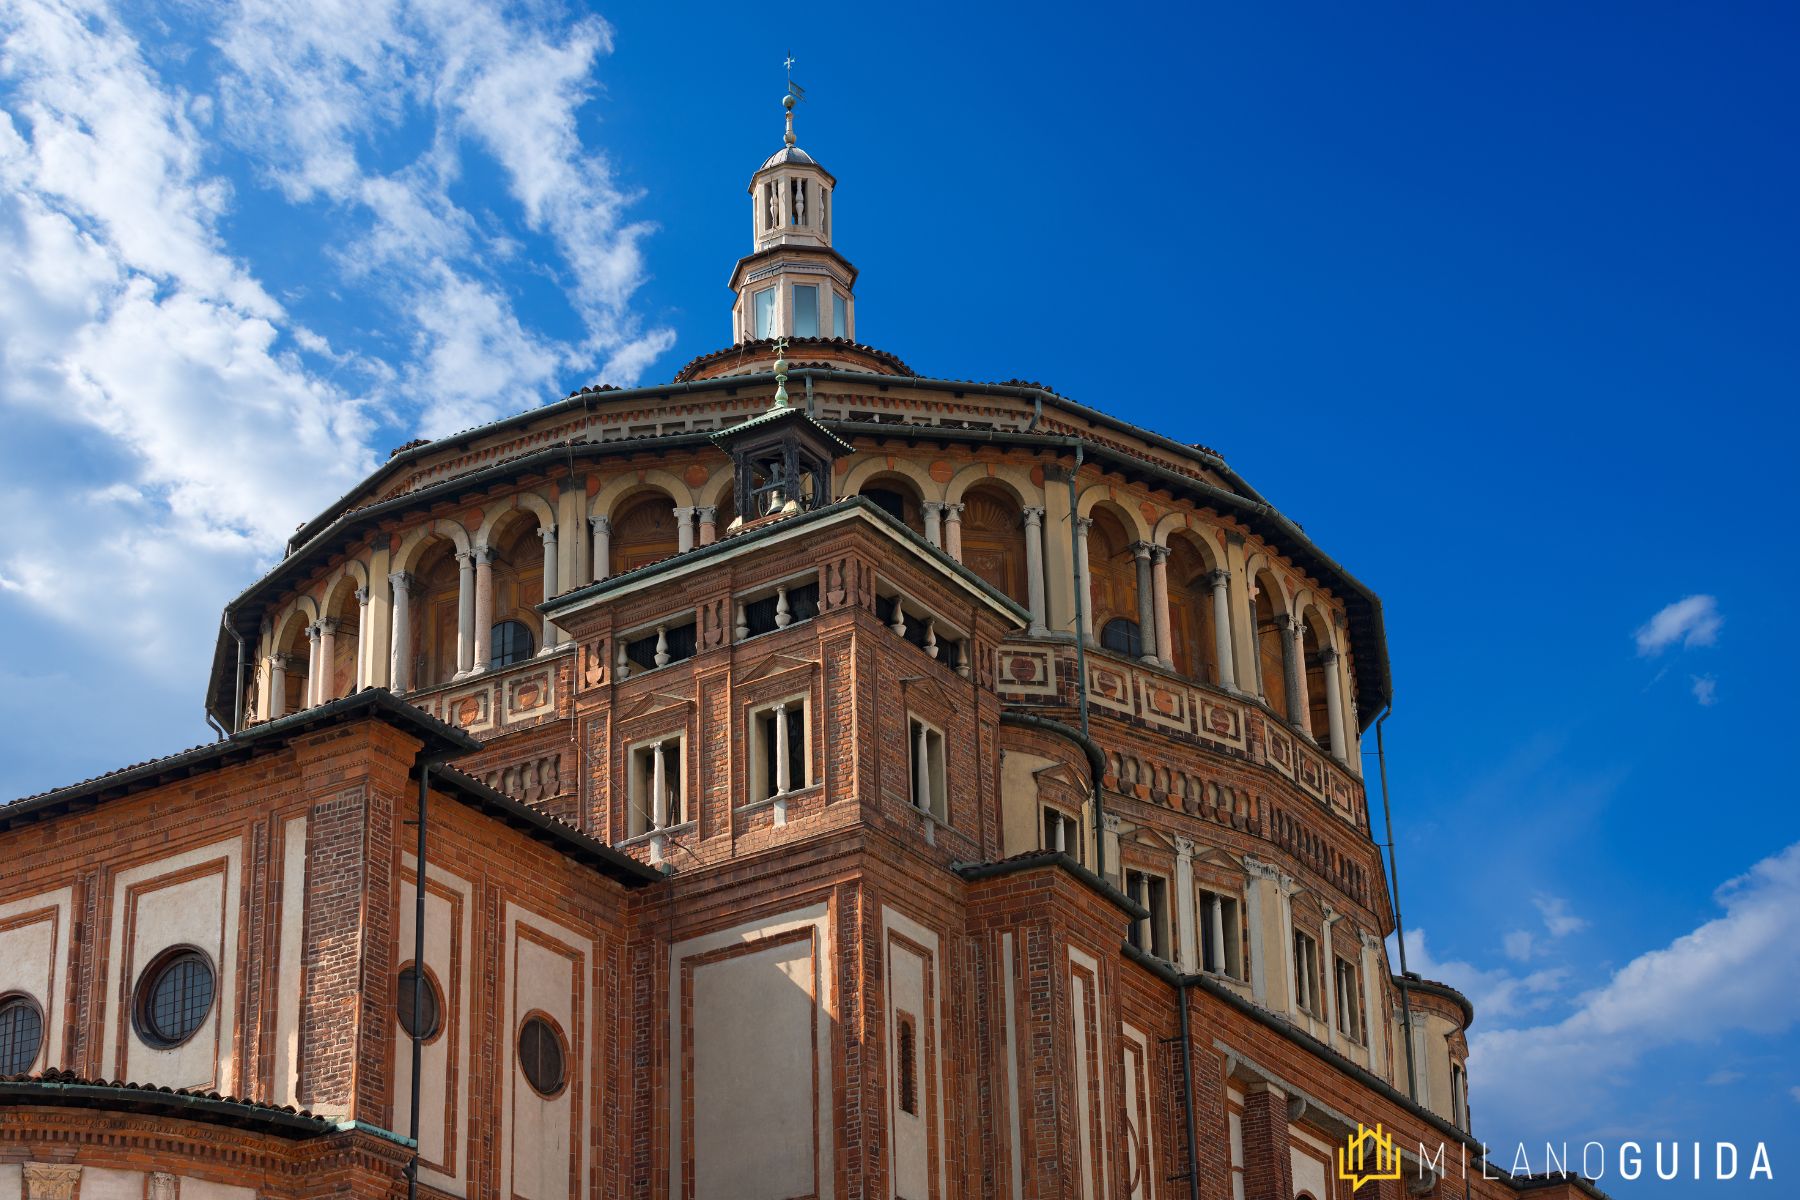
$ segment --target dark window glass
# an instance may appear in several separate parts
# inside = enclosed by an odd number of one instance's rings
[[[135,1015],[138,1032],[146,1043],[161,1048],[170,1048],[186,1042],[198,1031],[211,1011],[215,995],[215,978],[212,965],[200,952],[182,949],[159,958],[141,977],[136,993]]]
[[[903,1016],[898,1023],[898,1044],[897,1048],[899,1105],[902,1111],[913,1116],[918,1115],[916,1052],[916,1037],[914,1024],[911,1018]]]
[[[409,964],[400,971],[397,981],[395,1001],[398,1020],[406,1035],[428,1039],[436,1035],[439,1029],[441,1010],[438,993],[428,972],[422,979],[416,974],[414,966]],[[415,979],[421,983],[417,997],[419,1019],[416,1030],[414,1021],[415,1003]]]
[[[497,623],[492,627],[490,642],[490,665],[497,668],[511,665],[531,658],[535,652],[534,638],[526,626],[518,621],[509,620]]]
[[[1101,644],[1103,648],[1125,655],[1136,657],[1142,655],[1142,639],[1138,622],[1124,618],[1116,618],[1106,623],[1101,632]]]
[[[669,661],[665,665],[684,660],[693,656],[697,645],[696,628],[693,623],[667,629],[665,635],[665,643]],[[647,670],[658,667],[656,660],[658,636],[654,633],[627,643],[627,658],[634,666]]]
[[[527,1018],[519,1034],[518,1050],[520,1067],[533,1089],[546,1097],[553,1096],[561,1090],[566,1081],[565,1059],[560,1037],[547,1019],[537,1016]]]
[[[777,623],[780,595],[773,595],[745,604],[745,623],[749,637],[773,631],[781,626]],[[817,582],[788,588],[787,593],[789,624],[810,620],[819,614]]]
[[[43,1044],[43,1015],[35,1002],[23,995],[12,995],[0,1000],[0,1077],[24,1074],[30,1071],[36,1062]]]
[[[905,504],[903,494],[893,489],[879,488],[864,489],[861,494],[898,521],[905,522]]]

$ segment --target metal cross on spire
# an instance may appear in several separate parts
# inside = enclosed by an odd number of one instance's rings
[[[784,60],[784,67],[787,73],[787,92],[782,102],[785,110],[786,128],[784,139],[786,145],[791,146],[796,144],[793,128],[793,112],[796,102],[805,99],[805,89],[792,80],[792,67],[796,61],[790,50]]]

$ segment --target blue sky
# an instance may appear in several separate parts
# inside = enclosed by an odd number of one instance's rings
[[[786,33],[756,5],[599,9],[368,2],[152,6],[22,0],[0,12],[0,496],[12,518],[0,532],[0,795],[19,795],[203,740],[201,686],[220,605],[271,560],[282,538],[402,442],[533,405],[590,381],[654,381],[729,339],[728,268],[747,247],[747,174],[779,143],[783,53],[808,91],[799,137],[839,178],[837,242],[859,268],[859,333],[930,375],[1039,381],[1164,433],[1213,446],[1384,597],[1397,692],[1387,737],[1413,964],[1467,988],[1479,1003],[1472,1105],[1487,1138],[1770,1139],[1779,1179],[1799,1170],[1800,826],[1785,769],[1794,738],[1792,444],[1800,385],[1800,179],[1793,13],[1781,7],[1311,7],[1182,13],[1142,7],[841,6]]]

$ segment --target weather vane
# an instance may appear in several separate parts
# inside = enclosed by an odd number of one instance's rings
[[[784,67],[787,73],[787,81],[788,95],[797,101],[805,100],[805,89],[792,80],[792,67],[797,61],[789,51],[784,61]]]

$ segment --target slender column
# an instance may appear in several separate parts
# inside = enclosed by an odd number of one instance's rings
[[[315,691],[315,703],[322,704],[334,699],[335,652],[336,632],[339,623],[333,618],[324,618],[319,622],[318,671],[318,680]]]
[[[694,548],[694,538],[693,517],[696,510],[690,506],[677,506],[673,511],[677,527],[678,543],[678,552],[685,552]]]
[[[669,809],[664,748],[664,742],[659,741],[655,744],[652,754],[652,820],[654,829],[660,830],[668,826]]]
[[[457,663],[456,677],[466,676],[472,671],[474,659],[475,597],[475,567],[473,550],[456,553],[459,570]]]
[[[926,539],[935,547],[942,547],[941,521],[944,505],[940,502],[923,502],[923,516]]]
[[[930,770],[928,732],[923,723],[919,724],[914,752],[915,758],[914,802],[916,807],[928,813],[931,807],[929,784]]]
[[[472,551],[475,567],[475,582],[472,673],[479,674],[490,670],[493,606],[493,585],[491,565],[495,553],[488,546],[478,546]]]
[[[369,648],[372,642],[368,618],[370,591],[367,587],[357,589],[355,594],[358,602],[357,645],[356,664],[353,691],[359,691],[369,685]]]
[[[309,641],[307,679],[303,703],[303,707],[310,708],[319,703],[321,673],[319,668],[322,631],[319,623],[313,623],[306,628]]]
[[[1195,844],[1192,840],[1178,835],[1175,839],[1175,859],[1174,886],[1176,890],[1177,944],[1177,962],[1183,972],[1191,974],[1197,970],[1199,937],[1195,909],[1196,891],[1192,862]]]
[[[962,542],[961,517],[964,507],[962,503],[950,504],[946,503],[943,508],[945,547],[949,555],[958,562],[963,561]]]
[[[1324,668],[1324,678],[1328,715],[1328,730],[1330,741],[1330,754],[1343,764],[1348,760],[1341,682],[1341,658],[1335,649],[1327,649],[1322,652],[1321,658]]]
[[[1236,690],[1231,633],[1229,589],[1230,574],[1223,570],[1217,570],[1208,575],[1208,582],[1211,586],[1214,618],[1215,650],[1218,666],[1218,682],[1225,689]]]
[[[774,738],[776,794],[787,794],[791,786],[789,763],[789,748],[787,723],[785,719],[786,709],[785,703],[778,703],[774,709],[775,734]]]
[[[559,593],[558,570],[558,547],[557,526],[540,527],[539,534],[543,548],[543,600],[547,602]],[[547,653],[554,649],[560,640],[560,629],[545,615],[542,621],[540,653]]]
[[[717,532],[716,526],[717,510],[716,506],[703,506],[697,508],[699,531],[699,545],[704,546],[713,544],[716,540]]]
[[[608,577],[610,565],[610,543],[611,529],[609,517],[604,516],[589,517],[592,534],[593,566],[593,582],[600,582]]]
[[[1080,599],[1081,618],[1086,627],[1086,639],[1089,645],[1098,645],[1094,629],[1094,611],[1088,553],[1088,543],[1092,520],[1085,517],[1074,517],[1076,572],[1075,583]]]
[[[1156,632],[1156,619],[1153,601],[1153,574],[1150,544],[1142,541],[1132,543],[1131,549],[1135,558],[1137,611],[1140,641],[1140,659],[1151,664],[1160,662]]]
[[[396,572],[389,575],[392,598],[392,639],[390,657],[390,686],[397,694],[412,690],[412,662],[410,628],[410,590],[413,580],[408,572]]]
[[[1322,1009],[1327,1030],[1326,1039],[1327,1044],[1335,1043],[1338,1031],[1335,959],[1333,947],[1333,927],[1340,916],[1328,905],[1324,911],[1320,952],[1320,984],[1323,995]]]
[[[1307,727],[1306,716],[1307,712],[1303,691],[1304,672],[1301,665],[1304,632],[1302,623],[1292,618],[1278,618],[1277,623],[1282,635],[1284,676],[1286,684],[1288,707],[1288,718],[1291,724],[1304,731]]]
[[[1139,948],[1148,953],[1153,952],[1153,943],[1151,923],[1149,917],[1137,920],[1137,927]],[[1140,874],[1136,880],[1136,885],[1133,890],[1133,898],[1147,911],[1150,906],[1150,889],[1147,877]]]
[[[1165,669],[1174,670],[1172,627],[1169,595],[1167,562],[1170,554],[1169,546],[1153,545],[1151,549],[1151,568],[1156,657]]]
[[[1221,972],[1225,971],[1226,965],[1222,901],[1217,895],[1208,895],[1208,918],[1214,952],[1212,960],[1205,965],[1207,970]]]
[[[1046,633],[1045,594],[1046,588],[1042,529],[1044,509],[1040,507],[1026,507],[1023,512],[1028,583],[1028,607],[1030,614],[1029,636],[1037,637]]]
[[[270,697],[268,719],[273,720],[286,715],[286,692],[287,656],[283,654],[274,654],[267,659],[270,671]]]

